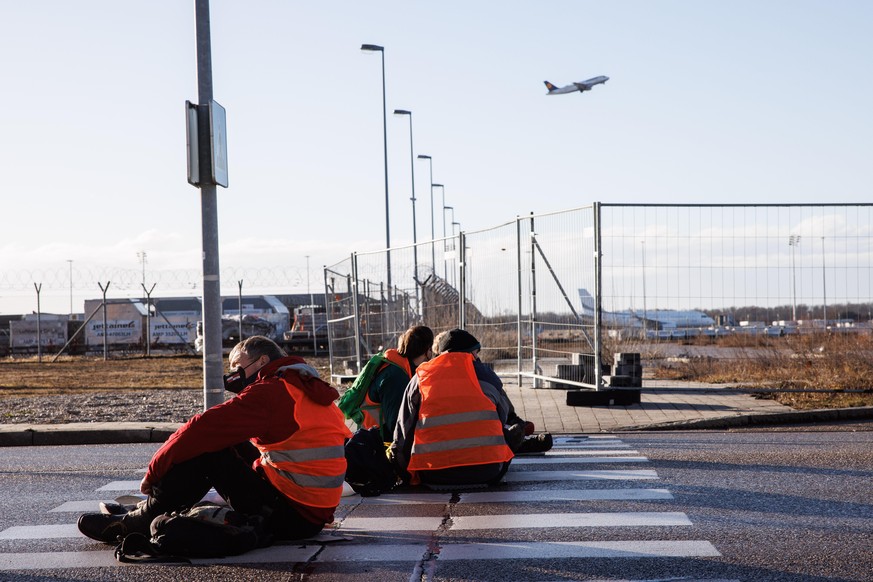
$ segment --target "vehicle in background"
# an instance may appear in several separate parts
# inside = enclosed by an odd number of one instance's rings
[[[305,305],[294,308],[292,327],[283,334],[283,345],[287,351],[304,351],[317,353],[321,351],[328,352],[327,315],[323,306],[319,305]]]

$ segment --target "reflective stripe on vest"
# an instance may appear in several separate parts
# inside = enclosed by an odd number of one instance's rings
[[[473,356],[468,353],[445,353],[430,361],[420,365],[417,370],[422,398],[408,468],[409,472],[503,462],[510,460],[513,456],[504,439],[502,426],[494,404],[483,393],[473,367]]]

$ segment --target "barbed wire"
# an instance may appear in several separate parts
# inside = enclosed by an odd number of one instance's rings
[[[24,269],[0,271],[0,292],[32,292],[34,284],[42,284],[42,291],[83,291],[97,288],[97,283],[111,281],[112,289],[119,292],[132,291],[141,291],[143,283],[148,289],[153,285],[162,290],[196,290],[202,288],[202,273],[195,269],[147,270],[144,275],[142,270],[118,268],[109,266],[101,267],[93,266],[79,267],[74,265],[72,269],[68,267],[60,267],[53,269]],[[278,288],[299,289],[307,286],[307,268],[277,266],[260,268],[244,267],[225,267],[220,270],[220,278],[224,283],[242,281],[247,288]],[[317,285],[321,280],[321,271],[310,270],[309,281]]]

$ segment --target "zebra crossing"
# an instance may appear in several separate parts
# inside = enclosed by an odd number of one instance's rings
[[[192,564],[295,563],[348,563],[364,561],[409,562],[409,572],[438,569],[440,563],[478,561],[610,558],[614,559],[719,557],[721,553],[708,541],[694,538],[694,524],[683,511],[658,511],[658,501],[678,501],[668,489],[656,486],[659,477],[655,469],[635,468],[650,462],[615,435],[582,435],[555,438],[554,448],[544,455],[515,458],[505,478],[506,485],[493,490],[397,492],[376,497],[345,496],[336,513],[336,521],[316,538],[291,545],[277,545],[229,558],[192,560]],[[98,502],[138,491],[139,479],[110,481],[95,490],[95,500],[68,501],[46,511],[70,518],[54,525],[16,525],[0,531],[0,571],[48,568],[119,567],[108,548],[95,551],[95,543],[79,534],[74,522],[80,513],[96,510]],[[678,540],[674,529],[669,539],[603,539],[574,533],[576,528],[596,528],[599,533],[634,527],[646,528],[645,533],[668,527],[689,531]],[[61,540],[69,547],[55,552],[6,552],[4,543],[24,540]],[[602,504],[633,503],[635,507],[625,512],[610,504],[609,511],[555,511],[556,507],[595,509]],[[641,509],[638,502],[653,502]],[[475,532],[488,532],[477,538]]]

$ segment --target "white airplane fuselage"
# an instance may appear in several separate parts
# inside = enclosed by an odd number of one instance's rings
[[[657,325],[660,329],[693,328],[705,328],[715,324],[715,320],[710,316],[699,310],[672,310],[655,309],[643,311],[618,311],[614,312],[602,311],[601,316],[603,322],[607,325],[626,327],[640,327]],[[579,289],[579,295],[583,314],[591,316],[594,312],[594,299],[586,289]]]

